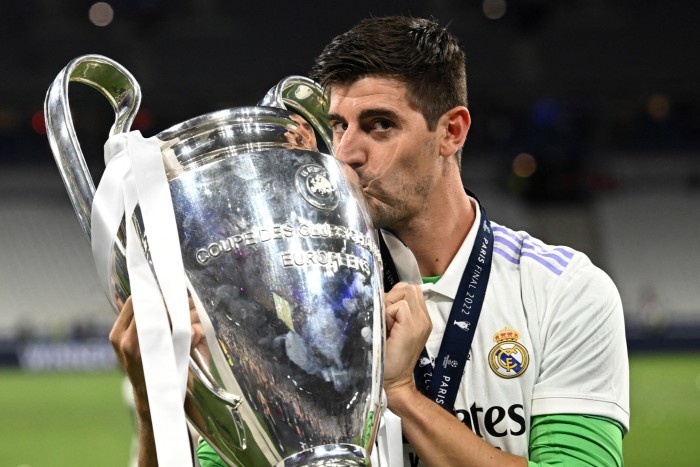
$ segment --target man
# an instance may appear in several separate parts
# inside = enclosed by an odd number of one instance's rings
[[[401,417],[403,433],[409,443],[406,461],[415,466],[417,456],[427,465],[524,465],[528,456],[532,461],[599,465],[622,464],[621,439],[628,426],[628,371],[622,312],[618,293],[609,278],[582,254],[567,248],[546,246],[530,236],[486,221],[483,208],[461,188],[460,155],[471,122],[467,104],[464,56],[455,37],[432,21],[406,18],[368,19],[332,41],[317,59],[313,77],[329,90],[335,153],[358,173],[376,226],[381,229],[398,277],[412,285],[398,284],[386,294],[387,343],[384,384],[390,409]],[[478,294],[487,286],[478,323]],[[463,340],[472,333],[471,349]],[[428,278],[441,278],[432,285]]]
[[[382,229],[385,267],[387,337],[384,384],[390,409],[400,417],[405,440],[405,465],[461,466],[549,464],[622,465],[622,437],[629,427],[628,368],[620,297],[610,279],[582,254],[568,248],[548,246],[523,232],[517,232],[489,221],[481,203],[463,189],[460,174],[461,149],[469,131],[464,55],[455,37],[433,21],[400,17],[367,19],[333,40],[318,58],[312,74],[329,92],[336,156],[353,168],[359,177],[376,227]],[[204,445],[199,458],[213,458]],[[124,334],[116,333],[112,340],[117,343]]]

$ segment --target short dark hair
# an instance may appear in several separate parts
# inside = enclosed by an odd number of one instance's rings
[[[334,38],[325,48],[317,58],[310,74],[312,78],[326,88],[335,85],[349,85],[364,77],[378,75],[393,78],[406,84],[408,103],[422,113],[430,130],[434,130],[440,116],[453,107],[467,104],[467,95],[465,57],[456,37],[433,20],[400,16],[366,18],[348,31]]]

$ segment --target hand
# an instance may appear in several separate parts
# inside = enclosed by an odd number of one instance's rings
[[[148,415],[148,407],[146,387],[134,314],[132,300],[130,296],[125,303],[117,302],[122,307],[109,335],[109,339],[120,365],[126,373],[133,387],[136,407],[138,411],[142,411],[144,415]],[[191,331],[192,335],[190,348],[193,349],[204,341],[204,332],[192,300],[190,298],[189,303],[192,326]]]
[[[125,372],[132,385],[134,392],[134,396],[137,407],[145,405],[144,409],[147,409],[146,389],[135,321],[134,317],[133,306],[131,296],[124,303],[118,302],[121,308],[116,320],[110,332],[109,339],[120,365]]]
[[[413,371],[432,329],[432,325],[420,286],[400,283],[391,289],[389,293],[385,294],[385,316],[387,332],[384,373],[384,387],[391,406],[391,393],[405,389],[414,390]]]

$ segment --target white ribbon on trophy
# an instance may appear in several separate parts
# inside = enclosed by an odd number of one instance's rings
[[[386,394],[382,390],[384,408],[382,411],[374,448],[371,455],[371,462],[373,467],[400,467],[404,465],[403,460],[403,441],[401,427],[401,419],[387,408]]]
[[[126,256],[134,311],[159,465],[192,467],[192,457],[184,408],[184,402],[187,386],[191,333],[188,297],[173,207],[158,140],[154,138],[143,138],[138,130],[113,136],[105,144],[106,169],[95,194],[92,210],[92,250],[99,278],[106,290],[110,290],[109,283],[112,268],[110,252],[122,219],[126,219]],[[131,221],[137,202],[141,210],[154,276],[141,246],[141,241]]]

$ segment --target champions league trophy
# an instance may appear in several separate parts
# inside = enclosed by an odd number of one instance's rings
[[[258,106],[227,109],[197,117],[156,134],[173,206],[186,285],[205,333],[205,342],[190,354],[184,407],[188,421],[230,465],[246,466],[343,466],[368,465],[380,416],[384,328],[382,316],[381,269],[377,241],[360,187],[351,179],[347,166],[316,148],[315,129],[332,154],[330,130],[324,114],[325,98],[320,87],[307,78],[291,76],[272,88]],[[45,105],[48,139],[70,198],[86,235],[92,237],[91,215],[95,189],[76,136],[68,102],[68,83],[78,81],[99,90],[112,104],[116,119],[109,136],[127,133],[140,105],[140,88],[130,73],[115,61],[94,54],[73,59],[49,87]],[[115,310],[132,293],[127,266],[125,221],[103,251],[110,269],[104,286]],[[154,267],[148,242],[149,233],[142,203],[126,221],[133,223],[150,269]]]

